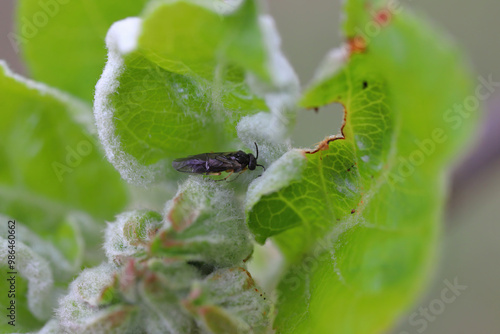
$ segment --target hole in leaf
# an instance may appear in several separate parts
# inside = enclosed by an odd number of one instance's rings
[[[299,110],[297,117],[295,128],[292,134],[293,146],[299,148],[313,148],[320,142],[328,136],[339,134],[343,122],[344,110],[343,106],[338,103],[332,103],[332,104],[325,106],[319,108],[316,113],[313,109],[309,110]]]

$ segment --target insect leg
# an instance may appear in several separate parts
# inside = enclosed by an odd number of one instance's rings
[[[231,173],[225,177],[225,178],[217,180],[215,180],[216,182],[226,180],[234,173],[234,170],[228,170],[226,171]],[[220,172],[219,175],[221,174]]]
[[[236,180],[241,174],[247,170],[246,166],[245,168],[241,170],[238,174],[232,181]]]
[[[234,172],[234,170],[230,170],[229,176],[228,174],[223,180],[227,180]],[[229,173],[229,170],[228,171]]]

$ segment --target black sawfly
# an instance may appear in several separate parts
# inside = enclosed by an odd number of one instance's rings
[[[256,149],[256,157],[251,153],[247,153],[241,150],[234,152],[223,152],[205,153],[189,156],[185,158],[175,159],[172,163],[173,168],[179,172],[195,174],[214,175],[221,175],[222,172],[228,172],[230,173],[224,180],[226,179],[234,173],[243,173],[246,169],[255,170],[257,166],[261,167],[265,170],[264,166],[257,163],[259,153],[257,144],[254,142]]]

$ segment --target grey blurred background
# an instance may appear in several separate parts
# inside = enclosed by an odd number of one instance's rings
[[[485,103],[484,123],[477,137],[478,144],[456,169],[453,179],[443,236],[441,258],[428,291],[394,330],[393,334],[409,334],[418,333],[437,334],[500,333],[500,234],[500,92]],[[339,33],[340,15],[340,0],[267,0],[267,9],[274,17],[283,42],[283,49],[300,77],[304,87],[311,78],[318,63],[331,48],[339,46],[342,41]],[[500,81],[500,24],[498,18],[500,11],[500,2],[495,0],[458,1],[448,0],[400,0],[416,11],[421,12],[450,33],[466,51],[477,74],[486,77],[492,75],[494,80]],[[311,146],[340,126],[342,115],[340,107],[328,107],[318,114],[304,110],[300,111],[294,136],[295,146],[302,147]],[[5,59],[15,72],[27,75],[22,63],[8,41],[7,35],[12,29],[13,12],[16,0],[2,0],[0,4],[0,59]],[[442,303],[441,291],[455,281],[465,287],[452,303]]]

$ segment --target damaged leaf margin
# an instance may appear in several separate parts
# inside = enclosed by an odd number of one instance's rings
[[[252,184],[246,202],[247,223],[260,244],[271,236],[286,256],[288,267],[278,287],[280,297],[275,327],[279,333],[326,332],[373,333],[386,329],[419,292],[435,259],[436,244],[446,191],[444,180],[451,163],[464,148],[467,139],[476,124],[477,110],[470,110],[457,127],[453,106],[462,104],[473,92],[470,74],[459,50],[425,21],[401,9],[381,19],[380,13],[388,11],[390,1],[369,1],[353,0],[346,2],[347,18],[344,24],[347,42],[345,48],[330,53],[301,101],[302,107],[314,109],[333,103],[341,103],[345,109],[345,122],[340,135],[328,137],[313,150],[294,151],[281,157],[263,176]],[[366,34],[367,25],[377,25],[381,30],[375,35]],[[274,178],[286,180],[276,188],[266,185]],[[275,166],[296,166],[293,175]]]

